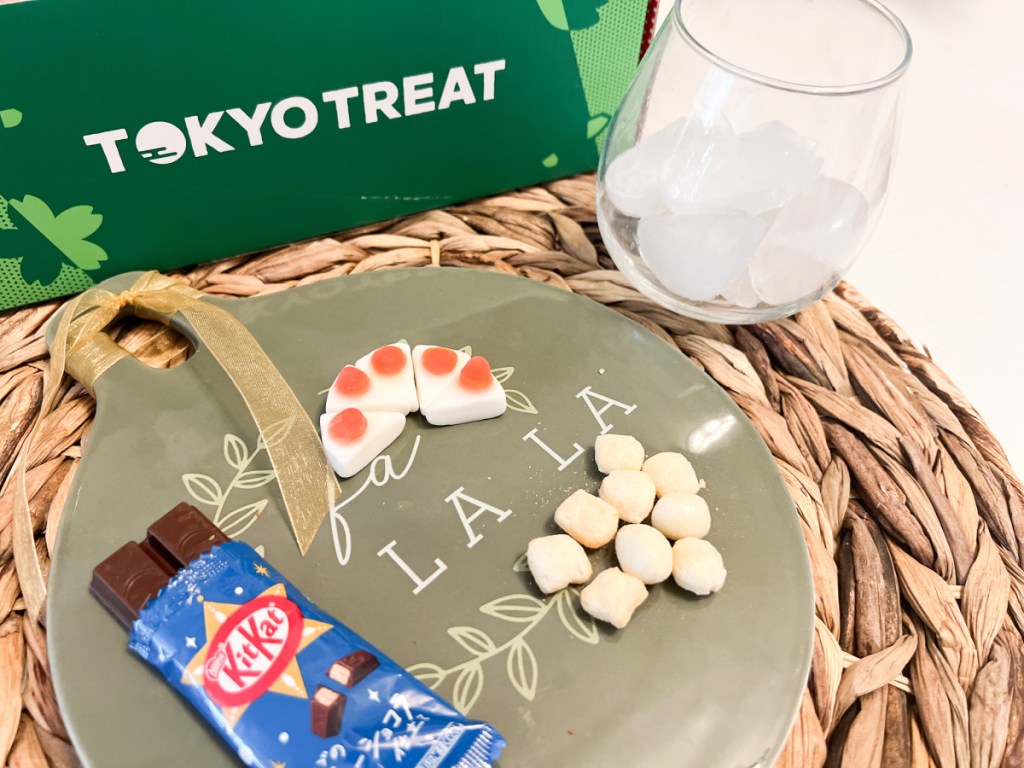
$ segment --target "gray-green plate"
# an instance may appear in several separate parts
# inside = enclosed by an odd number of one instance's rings
[[[308,596],[403,664],[433,674],[439,693],[476,716],[494,723],[509,741],[501,768],[769,765],[785,741],[806,682],[812,646],[813,598],[808,558],[793,506],[764,442],[727,395],[680,353],[638,326],[592,301],[523,279],[479,271],[426,268],[346,277],[251,300],[214,300],[246,324],[284,375],[313,419],[323,410],[326,390],[341,366],[395,339],[465,348],[487,357],[507,388],[511,409],[497,420],[434,429],[414,413],[402,435],[373,466],[343,483],[345,506],[326,521],[305,558],[300,557],[283,514],[268,460],[239,396],[202,345],[188,362],[170,370],[153,370],[131,359],[117,364],[98,381],[95,423],[62,521],[50,586],[49,639],[55,685],[68,728],[85,762],[94,766],[233,765],[236,760],[190,708],[126,647],[126,634],[86,592],[92,567],[126,541],[142,537],[149,522],[183,499],[194,503],[222,526],[257,547]],[[580,614],[574,592],[546,599],[517,563],[531,538],[555,531],[551,516],[557,504],[575,489],[598,490],[592,446],[603,425],[640,439],[648,453],[682,450],[704,480],[714,522],[708,537],[723,554],[729,577],[722,591],[705,599],[689,596],[670,582],[654,586],[627,629],[615,631]],[[443,562],[445,569],[419,592],[392,552],[424,581]],[[467,518],[489,504],[471,524],[475,545],[460,518],[459,504]],[[609,552],[594,553],[595,567],[612,562]],[[115,291],[129,285],[131,275],[107,283]],[[574,443],[585,450],[562,470],[558,465],[575,453]]]

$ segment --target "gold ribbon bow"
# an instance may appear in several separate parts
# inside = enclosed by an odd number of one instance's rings
[[[137,315],[167,323],[172,315],[179,313],[226,372],[244,400],[266,445],[298,546],[304,555],[322,522],[340,494],[338,483],[324,456],[317,433],[295,395],[249,331],[231,314],[204,299],[204,294],[157,272],[145,272],[128,290],[118,294],[99,288],[91,289],[72,301],[65,309],[53,339],[40,410],[24,441],[16,474],[13,525],[13,547],[19,580],[30,614],[37,619],[45,603],[46,587],[36,552],[26,487],[27,460],[43,416],[53,408],[65,370],[92,391],[95,381],[114,363],[130,355],[102,331],[127,308],[133,308]]]

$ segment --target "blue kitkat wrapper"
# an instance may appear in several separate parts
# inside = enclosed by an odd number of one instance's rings
[[[497,758],[506,743],[491,725],[466,718],[369,643],[318,608],[245,543],[231,541],[204,554],[183,569],[141,611],[130,636],[130,648],[155,667],[207,720],[246,765],[270,768],[276,765],[346,768],[484,768]]]

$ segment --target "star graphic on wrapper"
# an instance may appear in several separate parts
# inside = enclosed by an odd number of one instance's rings
[[[234,726],[243,715],[252,700],[266,692],[308,699],[308,695],[296,656],[322,634],[332,628],[331,624],[304,618],[294,604],[287,598],[284,584],[278,584],[268,588],[254,599],[242,604],[207,601],[203,604],[205,627],[205,642],[186,667],[181,680],[183,684],[204,686],[211,692],[211,672],[207,662],[212,660],[218,679],[222,671],[229,668],[245,684],[238,690],[232,688],[231,695],[245,700],[235,704],[219,704],[228,726]],[[265,635],[268,613],[283,616],[286,635]],[[255,672],[250,670],[251,661],[264,662],[264,657],[272,660],[260,674],[258,664]],[[246,694],[246,687],[261,689],[251,695]],[[294,623],[288,619],[289,614],[295,617]],[[227,634],[220,631],[227,624]],[[240,611],[246,611],[240,616],[234,616]],[[216,688],[224,689],[218,684],[212,684]],[[291,642],[291,650],[285,650]],[[255,678],[251,682],[243,678]]]
[[[380,701],[379,692],[373,689],[368,689],[368,695],[371,701],[378,702]]]
[[[196,637],[186,636],[185,640],[186,648],[197,648]]]
[[[286,764],[285,762],[281,762],[271,761],[271,764],[272,768],[286,768]]]
[[[255,564],[254,569],[256,573],[262,576],[270,576],[269,571],[266,567],[261,564]]]

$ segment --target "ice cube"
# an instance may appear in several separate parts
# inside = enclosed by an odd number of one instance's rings
[[[779,121],[772,121],[753,130],[733,137],[711,136],[699,152],[677,152],[675,160],[666,172],[664,192],[666,205],[671,212],[680,214],[711,209],[730,208],[757,215],[781,206],[814,179],[823,164],[806,139]]]
[[[643,218],[638,222],[637,235],[640,254],[654,275],[669,290],[691,300],[707,300],[719,295],[737,279],[753,258],[766,227],[763,221],[739,211],[723,210],[682,216],[663,214]]]
[[[643,138],[634,146],[624,151],[612,161],[606,172],[603,180],[605,191],[613,205],[623,214],[636,218],[660,212],[663,208],[660,180],[664,164],[673,151],[679,136],[680,124],[673,123],[655,133]]]
[[[755,307],[761,303],[761,298],[755,290],[752,284],[748,270],[744,269],[737,279],[727,288],[723,291],[722,296],[725,300],[735,306],[748,309]]]
[[[732,138],[732,129],[720,116],[711,121],[683,117],[642,138],[635,146],[624,151],[610,163],[603,180],[605,191],[613,205],[623,214],[637,218],[665,211],[664,192],[665,179],[687,158],[702,154],[710,144]]]
[[[835,281],[848,265],[866,234],[869,216],[869,207],[866,198],[854,187],[835,178],[819,177],[784,206],[766,235],[750,267],[751,281],[760,298],[771,304],[786,304],[813,294]]]
[[[605,191],[613,206],[626,216],[639,217],[656,213],[660,206],[660,196],[656,173],[651,170],[643,167],[638,145],[628,149],[615,158],[607,169],[603,181]]]

